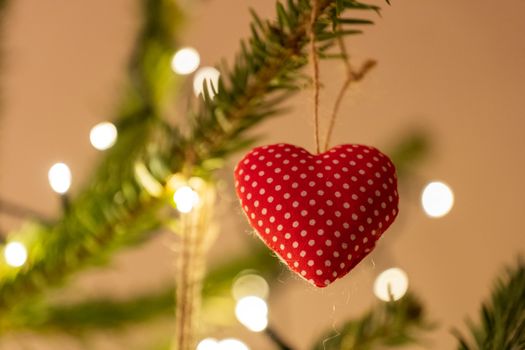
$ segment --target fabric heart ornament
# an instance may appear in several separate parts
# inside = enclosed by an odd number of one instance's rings
[[[398,213],[397,178],[394,165],[388,157],[373,147],[354,144],[339,145],[321,154],[313,155],[302,148],[287,143],[254,148],[238,163],[234,171],[236,191],[243,210],[252,226],[266,245],[276,253],[292,270],[317,287],[324,287],[345,275],[373,249],[376,242],[395,219]]]

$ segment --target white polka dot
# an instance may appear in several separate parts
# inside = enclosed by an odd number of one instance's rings
[[[324,210],[322,209],[318,209],[318,214],[322,216],[323,214],[324,216]]]
[[[301,273],[302,276],[305,276],[306,275],[306,271],[304,270],[302,270]]]
[[[264,187],[263,189],[262,187],[259,192],[260,195],[264,195],[265,191]]]
[[[296,260],[293,265],[295,265],[293,266],[297,268],[299,265],[299,264]]]
[[[316,222],[315,219],[311,219],[310,218],[309,223],[310,226],[314,226]]]
[[[339,238],[340,236],[341,238],[341,232],[339,231],[335,231],[334,233],[335,237]]]
[[[299,194],[303,197],[306,197],[307,196],[307,192],[305,191],[303,191]]]
[[[289,199],[291,197],[290,193],[285,193],[283,197],[285,198],[283,199]]]
[[[347,248],[348,250],[348,244],[345,242],[344,241],[341,245],[342,248],[346,250]]]
[[[247,194],[247,198],[249,201],[252,197],[252,194],[250,193]]]
[[[272,215],[269,219],[269,220],[271,223],[275,222],[275,217],[273,216]]]
[[[340,211],[335,211],[334,214],[336,217],[341,217],[341,215],[342,215]]]
[[[297,241],[294,241],[292,245],[293,248],[298,248],[299,244]]]
[[[281,185],[277,185],[276,187],[275,185],[275,190],[278,191],[280,191],[282,189]]]
[[[301,258],[302,257],[305,257],[306,253],[306,251],[302,250],[300,253]]]
[[[328,226],[332,226],[333,225],[333,221],[331,220],[327,220],[326,223]]]
[[[271,178],[267,178],[266,182],[269,184],[273,182],[274,181],[273,178],[269,177]]]
[[[350,208],[350,204],[348,202],[344,202],[343,205],[343,206],[345,209],[349,209]]]
[[[328,181],[325,183],[327,187],[332,187],[333,185],[334,184],[330,181]]]
[[[308,241],[308,244],[311,246],[315,245],[315,241],[312,239]]]
[[[252,187],[255,187],[253,188],[257,187],[258,183],[255,181],[253,182],[252,183]]]
[[[277,237],[275,236],[273,236],[272,239],[273,242],[276,242],[277,241]]]
[[[255,214],[253,213],[251,213],[250,216],[252,219],[255,219]]]
[[[324,230],[322,229],[318,229],[317,234],[321,236],[324,234]]]
[[[318,270],[320,269],[316,270],[316,274],[318,275],[322,275],[323,274],[322,270]]]
[[[314,265],[314,261],[312,260],[308,260],[307,265],[309,266],[313,266]]]
[[[345,268],[345,263],[340,263],[340,267],[341,269]]]
[[[261,171],[258,172],[259,177],[260,176],[264,176],[265,172],[261,170]]]
[[[301,236],[304,237],[307,235],[307,231],[306,230],[302,230],[300,233]]]
[[[296,208],[299,206],[299,202],[298,201],[294,201],[292,204],[293,207]]]
[[[366,210],[366,207],[362,205],[360,207],[360,211],[363,212],[367,211]]]
[[[310,199],[309,201],[309,205],[314,206],[316,203],[317,202],[313,199]]]
[[[324,195],[324,191],[323,190],[319,190],[318,189],[317,194],[320,196]]]
[[[286,249],[285,248],[284,244],[280,244],[280,249],[282,250]]]
[[[333,254],[333,256],[337,258],[337,257],[341,256],[340,255],[338,251],[334,251]]]
[[[278,232],[279,231],[282,231],[283,230],[283,226],[279,224],[277,227]]]
[[[270,203],[272,203],[274,200],[275,199],[271,196],[267,198],[267,201]]]
[[[284,217],[285,219],[289,219],[291,216],[291,214],[289,213],[285,213]]]
[[[268,234],[270,233],[270,229],[269,228],[265,228],[265,233]]]
[[[296,228],[299,226],[299,222],[298,221],[294,221],[292,224],[293,227]]]
[[[358,228],[358,229],[360,232],[364,232],[364,228],[361,224]]]
[[[353,242],[356,238],[355,234],[351,234],[350,237]]]
[[[332,264],[330,260],[326,260],[325,262],[325,266],[328,267],[332,266],[330,265]]]
[[[357,221],[358,219],[358,215],[354,213],[353,212],[352,216],[351,216],[354,221]]]
[[[302,215],[300,216],[305,216],[309,213],[305,210],[302,210],[300,214]]]
[[[321,173],[317,173],[317,177],[320,178],[324,177],[323,176],[323,174]]]
[[[255,201],[254,202],[254,206],[257,207],[259,206],[259,201],[257,200]]]
[[[293,182],[295,183],[292,183],[292,188],[296,189],[297,187],[298,189],[299,185],[297,182]]]
[[[250,177],[249,175],[245,175],[244,178],[245,181],[247,181],[251,178]]]
[[[333,205],[333,201],[331,200],[327,200],[326,203],[328,206],[332,206]]]
[[[263,226],[263,224],[262,220],[258,220],[258,226],[261,227]]]
[[[331,246],[332,245],[332,241],[328,239],[325,241],[326,246]]]
[[[310,187],[314,187],[315,186],[315,182],[314,181],[310,181],[309,184]]]
[[[319,251],[318,249],[316,253],[318,256],[322,256],[323,255],[323,251],[319,249]]]
[[[265,208],[263,208],[261,212],[262,212],[263,215],[266,215],[267,213],[267,209]]]
[[[289,180],[290,178],[291,177],[287,174],[283,176],[283,180]]]

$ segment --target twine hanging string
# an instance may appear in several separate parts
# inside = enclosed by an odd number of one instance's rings
[[[323,150],[324,151],[328,150],[336,119],[344,96],[346,92],[352,83],[361,81],[370,70],[376,66],[377,62],[371,59],[365,61],[358,71],[354,71],[349,59],[348,51],[342,36],[337,36],[338,44],[342,55],[346,73],[346,78],[335,100],[330,119],[325,139]]]
[[[315,43],[316,39],[315,32],[315,25],[318,13],[318,0],[312,0],[312,8],[310,22],[310,54],[312,63],[313,73],[313,85],[314,83],[313,102],[314,106],[313,110],[314,132],[314,136],[316,147],[316,154],[320,154],[320,142],[319,119],[319,93],[320,89],[319,76],[319,63]]]

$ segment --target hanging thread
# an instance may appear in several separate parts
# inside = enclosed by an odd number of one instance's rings
[[[338,113],[344,96],[351,83],[361,81],[370,69],[376,66],[377,62],[369,59],[364,63],[359,71],[354,71],[350,63],[348,53],[343,39],[340,35],[337,39],[342,54],[346,72],[346,78],[335,100],[330,119],[325,139],[323,150],[324,152],[328,149]]]
[[[316,153],[319,154],[320,152],[320,142],[319,119],[319,92],[320,88],[319,77],[319,63],[315,43],[316,39],[315,32],[315,25],[319,8],[318,4],[318,0],[312,0],[312,8],[310,22],[310,54],[312,62],[313,74],[314,91],[313,96],[314,109],[313,113],[314,125],[314,135],[316,147]]]

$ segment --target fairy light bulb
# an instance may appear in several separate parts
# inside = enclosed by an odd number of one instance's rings
[[[248,346],[246,344],[239,340],[234,338],[228,338],[220,341],[218,344],[217,350],[250,350]]]
[[[105,150],[111,148],[115,143],[117,139],[118,134],[117,129],[112,123],[108,122],[101,122],[93,127],[90,132],[90,140],[91,144],[95,149],[100,150]]]
[[[193,86],[194,92],[196,96],[203,94],[203,86],[205,80],[206,84],[209,95],[213,98],[214,94],[214,90],[218,91],[220,72],[216,69],[212,67],[201,67],[195,74],[193,82]]]
[[[189,213],[199,202],[199,198],[198,193],[194,191],[191,187],[187,186],[182,186],[177,189],[174,194],[173,199],[175,204],[178,211],[182,213]]]
[[[408,289],[408,277],[406,273],[400,268],[394,267],[395,268],[390,268],[384,271],[380,274],[377,277],[374,284],[374,294],[380,299],[384,301],[391,301],[392,298],[395,301],[400,299],[404,296]]]
[[[216,339],[212,338],[205,338],[199,342],[196,348],[196,350],[218,350],[219,344],[219,343]]]
[[[48,176],[49,183],[53,191],[60,194],[65,194],[69,189],[71,185],[72,177],[71,171],[67,165],[63,163],[56,163],[49,169]]]
[[[177,51],[173,57],[171,63],[172,70],[176,73],[182,75],[186,75],[194,72],[198,67],[200,63],[200,56],[198,52],[193,48],[189,47],[185,47]]]
[[[421,201],[423,209],[428,216],[436,218],[442,217],[449,213],[453,206],[454,202],[454,195],[450,187],[442,182],[436,181],[428,184],[424,189],[421,196]]]
[[[260,332],[267,328],[268,322],[268,308],[267,304],[265,300],[259,297],[255,296],[246,296],[237,301],[235,310],[235,314],[240,323],[250,330],[254,332]]]
[[[269,294],[269,286],[266,280],[262,277],[258,275],[254,274],[247,274],[236,278],[233,284],[232,289],[232,294],[235,300],[239,300],[244,297],[249,296],[255,296],[259,297],[263,299],[267,299]]]
[[[19,267],[25,264],[27,257],[27,249],[23,244],[19,242],[14,241],[7,244],[4,249],[4,256],[6,263],[10,266],[15,267]]]

